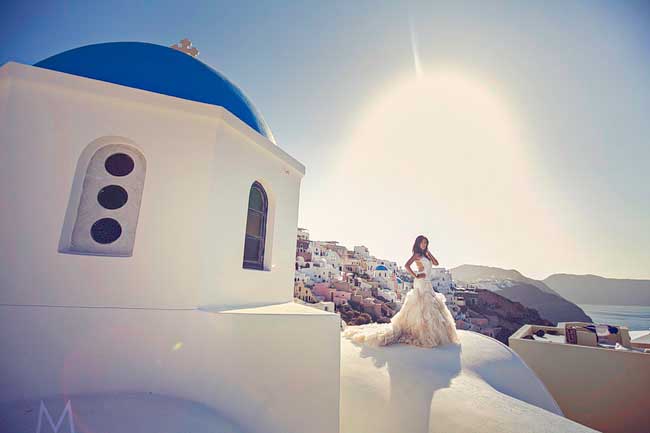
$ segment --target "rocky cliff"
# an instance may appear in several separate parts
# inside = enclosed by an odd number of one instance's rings
[[[534,324],[552,326],[551,322],[541,317],[537,310],[526,307],[518,302],[514,302],[503,296],[492,291],[484,289],[477,289],[478,297],[478,302],[474,305],[468,308],[470,315],[476,317],[484,317],[488,319],[491,326],[501,328],[497,334],[495,338],[508,345],[508,337],[525,324]]]
[[[526,277],[515,270],[508,270],[492,267],[476,265],[464,265],[451,269],[452,277],[458,286],[470,285],[476,287],[490,290],[512,301],[521,303],[523,306],[537,310],[542,318],[549,320],[554,323],[568,321],[580,321],[591,322],[591,318],[579,307],[561,296],[543,282]]]

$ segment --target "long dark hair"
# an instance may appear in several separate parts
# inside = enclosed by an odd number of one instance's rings
[[[426,252],[428,252],[429,240],[423,235],[418,235],[416,239],[413,246],[412,250],[413,254],[419,254],[422,256],[426,256]],[[427,244],[426,248],[423,251],[420,246],[420,243],[423,239],[426,240]]]

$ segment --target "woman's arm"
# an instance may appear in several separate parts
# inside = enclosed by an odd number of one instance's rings
[[[412,255],[407,261],[404,266],[407,272],[414,277],[416,276],[415,274],[410,267],[414,260],[415,255]]]
[[[409,274],[411,274],[414,278],[418,278],[421,275],[425,275],[421,273],[416,274],[416,273],[412,271],[411,266],[412,262],[416,260],[416,256],[414,255],[413,254],[405,264],[405,268]]]
[[[428,258],[430,259],[433,265],[438,266],[439,264],[439,263],[436,258],[432,255],[430,251],[427,251]]]

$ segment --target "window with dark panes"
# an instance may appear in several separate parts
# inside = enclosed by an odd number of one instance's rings
[[[250,189],[249,198],[244,250],[243,267],[245,268],[262,270],[264,261],[264,251],[268,205],[268,201],[266,193],[261,184],[255,182]]]

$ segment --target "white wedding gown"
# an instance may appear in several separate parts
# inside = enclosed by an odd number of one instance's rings
[[[397,343],[404,343],[429,348],[450,343],[461,343],[456,331],[455,322],[445,303],[445,296],[434,291],[430,279],[432,264],[427,258],[421,257],[421,262],[424,268],[425,278],[415,278],[413,288],[406,295],[400,310],[391,318],[391,322],[382,324],[374,323],[346,327],[342,335],[354,342],[361,343],[371,346],[382,346]]]

